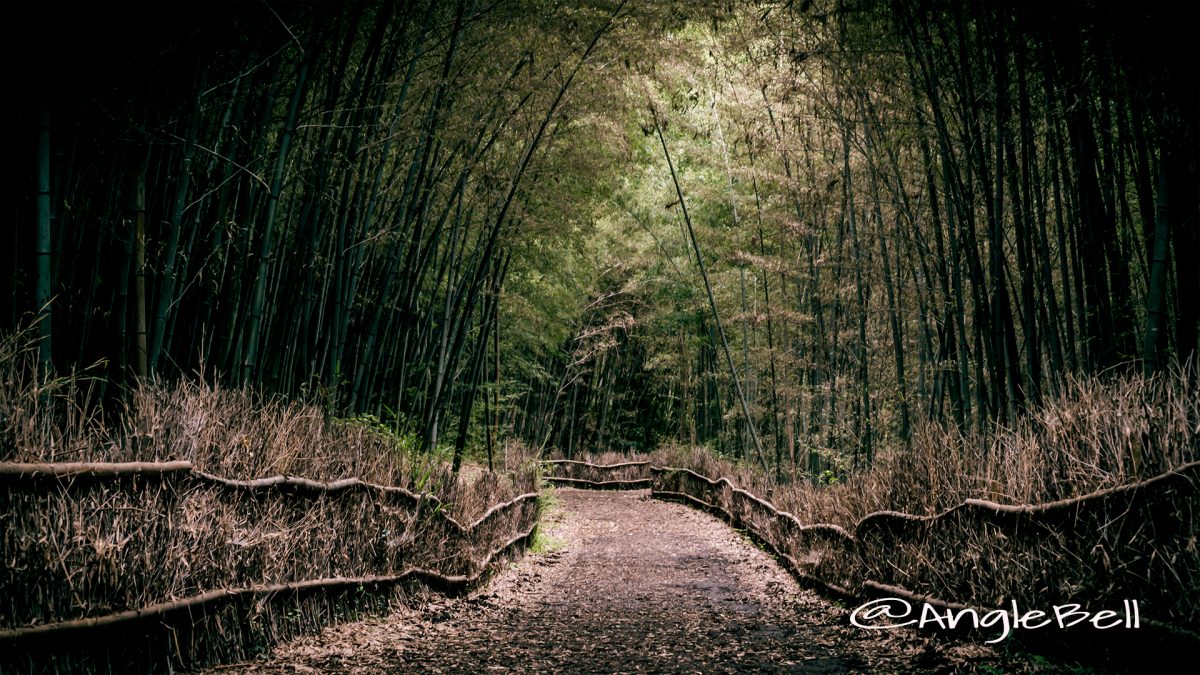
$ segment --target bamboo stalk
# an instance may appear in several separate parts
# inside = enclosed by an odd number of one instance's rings
[[[134,257],[136,328],[136,350],[134,362],[137,376],[148,377],[148,355],[146,291],[146,236],[145,227],[146,195],[145,170],[141,169],[136,175],[134,189]]]
[[[173,461],[171,462],[127,462],[119,463],[97,462],[40,463],[0,462],[0,478],[32,479],[50,477],[60,478],[77,477],[116,478],[136,476],[162,476],[174,473],[187,473],[193,470],[192,463],[185,461]]]
[[[412,502],[429,501],[440,504],[439,498],[427,493],[417,494],[399,486],[386,486],[365,482],[358,478],[348,478],[326,483],[301,477],[279,475],[250,480],[240,480],[224,478],[198,470],[193,470],[195,477],[203,482],[230,488],[241,489],[286,488],[328,493],[344,492],[357,488],[393,496],[400,496]]]
[[[748,401],[737,372],[721,322],[715,299],[704,262],[686,206],[684,197],[662,130],[655,113],[655,129],[659,138],[678,198],[684,220],[707,294],[714,321],[726,359],[734,386],[739,398],[749,434],[753,440],[758,459],[764,472],[770,472],[766,461],[760,438],[753,420]]]
[[[52,368],[52,314],[50,305],[52,296],[51,235],[50,140],[51,109],[48,89],[44,86],[42,92],[37,135],[36,182],[35,207],[36,211],[36,249],[35,254],[37,319],[39,339],[39,360],[46,369]]]

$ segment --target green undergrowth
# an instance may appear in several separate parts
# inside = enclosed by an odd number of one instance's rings
[[[555,552],[564,549],[566,545],[565,540],[546,533],[546,532],[540,525],[538,529],[535,533],[529,549],[530,553],[538,554]]]
[[[543,484],[538,500],[538,506],[539,522],[538,527],[533,536],[529,549],[530,553],[548,553],[564,549],[566,541],[547,533],[544,526],[551,516],[561,513],[563,509],[562,503],[553,486]]]
[[[555,488],[551,485],[547,483],[543,483],[538,500],[539,514],[542,518],[561,509],[562,505],[561,500],[558,496]]]

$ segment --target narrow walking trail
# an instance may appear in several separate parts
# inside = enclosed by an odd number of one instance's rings
[[[908,632],[872,632],[849,626],[847,611],[800,587],[775,561],[721,521],[684,506],[650,499],[647,492],[598,492],[559,488],[556,492],[560,504],[549,513],[539,548],[499,573],[488,586],[460,599],[437,598],[386,617],[345,624],[280,646],[268,660],[236,665],[239,672],[280,673],[477,672],[733,672],[756,671],[817,672],[961,672],[982,668],[1010,670],[1012,666],[990,649],[974,645],[943,643]]]

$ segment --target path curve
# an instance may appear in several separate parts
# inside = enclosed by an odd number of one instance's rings
[[[905,631],[873,632],[850,627],[847,611],[802,588],[767,554],[715,518],[682,505],[650,499],[648,491],[602,492],[561,488],[555,491],[560,504],[546,517],[541,548],[505,569],[486,587],[462,599],[435,599],[389,616],[344,624],[278,647],[268,660],[238,665],[240,671],[264,673],[523,672],[956,672],[1012,666],[990,649],[976,645],[943,643]]]

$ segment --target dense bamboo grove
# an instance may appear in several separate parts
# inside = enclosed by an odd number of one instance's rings
[[[623,211],[610,216],[639,243],[628,245],[646,263],[625,265],[625,306],[639,306],[635,324],[663,404],[662,432],[752,458],[760,441],[773,471],[812,474],[870,464],[877,452],[905,447],[915,430],[932,422],[951,425],[983,446],[997,425],[1007,428],[1061,393],[1068,377],[1101,378],[1169,371],[1194,360],[1197,346],[1197,277],[1186,262],[1198,254],[1196,7],[1140,3],[999,4],[842,2],[744,8],[688,24],[662,41],[655,63],[639,65],[626,83],[641,109],[642,138],[634,140],[640,168],[619,191]],[[595,379],[567,394],[571,413],[602,421],[623,385],[606,358],[596,359]],[[1138,447],[1156,445],[1158,438],[1128,439],[1138,473]],[[705,264],[720,311],[704,300]],[[739,387],[749,392],[752,425],[741,413]],[[627,391],[643,395],[640,385],[627,378]],[[678,184],[669,167],[668,152],[679,168]],[[688,241],[694,223],[703,245]],[[575,447],[569,432],[558,445]]]
[[[536,7],[462,2],[267,5],[75,7],[62,18],[71,52],[50,57],[50,72],[21,72],[6,52],[5,88],[26,85],[33,101],[28,111],[6,109],[7,156],[36,157],[37,183],[19,179],[4,218],[38,225],[8,228],[5,325],[10,329],[39,312],[43,361],[61,370],[106,361],[95,373],[117,386],[134,376],[212,374],[224,381],[325,400],[333,408],[403,421],[435,447],[453,410],[469,420],[476,391],[495,363],[488,352],[502,288],[521,232],[545,218],[527,207],[527,192],[540,183],[570,116],[564,101],[619,8],[563,8],[543,13]],[[5,24],[11,56],[34,41],[16,34],[52,17],[25,5]],[[35,188],[36,210],[24,194]]]
[[[1194,359],[1200,333],[1200,280],[1188,262],[1198,258],[1196,6],[1184,3],[1014,4],[816,1],[775,3],[452,2],[77,6],[62,12],[29,4],[4,7],[3,330],[38,320],[42,363],[60,372],[89,368],[107,401],[119,400],[135,377],[205,377],[320,402],[335,415],[370,415],[423,441],[488,455],[508,436],[564,451],[649,448],[670,437],[743,457],[788,476],[845,470],[905,444],[924,424],[941,423],[982,438],[1058,395],[1067,379],[1165,371]]]

